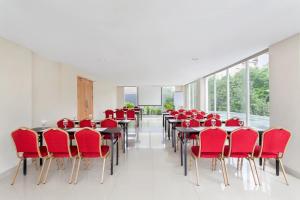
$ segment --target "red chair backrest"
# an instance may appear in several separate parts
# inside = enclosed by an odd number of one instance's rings
[[[191,118],[189,127],[200,127],[200,122],[198,120],[192,119]],[[182,127],[187,127],[187,122],[185,121],[182,122]]]
[[[89,119],[84,119],[80,121],[79,124],[80,128],[85,128],[86,127],[93,128],[93,124],[91,120]]]
[[[186,110],[185,115],[190,116],[194,115],[193,114],[193,112],[191,111],[187,111]]]
[[[258,132],[252,129],[248,128],[240,128],[240,129],[233,131],[230,135],[230,148],[229,157],[231,153],[251,153],[252,156],[253,154],[257,139],[258,139]]]
[[[204,116],[207,114],[203,111],[201,111],[197,112]]]
[[[134,120],[135,118],[135,110],[130,109],[130,110],[127,111],[126,116],[127,114],[127,119],[130,120]]]
[[[117,121],[116,121],[112,119],[105,119],[100,122],[100,126],[104,128],[114,128],[118,126],[118,125]]]
[[[116,118],[117,120],[121,120],[125,119],[124,115],[125,117],[125,112],[122,110],[117,110],[116,113]]]
[[[74,122],[72,120],[65,118],[62,119],[58,121],[57,122],[57,127],[63,129],[65,128],[64,123],[65,119],[67,123],[66,128],[74,128],[75,126]]]
[[[193,113],[197,114],[198,110],[196,109],[191,109],[190,111]]]
[[[183,113],[187,110],[183,109],[179,109],[178,111],[179,113]]]
[[[124,111],[127,111],[129,109],[125,107],[126,108],[121,109]]]
[[[199,113],[198,113],[192,118],[199,120],[204,119],[204,115],[203,115]]]
[[[262,152],[273,153],[277,154],[280,153],[284,153],[288,142],[291,136],[291,134],[290,132],[286,130],[281,128],[276,128],[278,129],[271,129],[263,133]]]
[[[175,110],[172,109],[165,110],[167,111],[165,112],[170,113]]]
[[[227,120],[226,119],[225,126],[240,126],[240,119],[238,118],[232,118]]]
[[[101,134],[92,129],[88,128],[83,128],[85,129],[80,130],[75,133],[75,137],[79,154],[79,156],[80,154],[83,158],[85,154],[94,153],[92,154],[100,153],[101,156],[101,150],[100,152],[101,146]]]
[[[179,112],[174,110],[172,111],[171,111],[170,115],[174,116],[178,114],[179,114]]]
[[[46,143],[47,149],[49,154],[54,153],[52,154],[59,153],[68,153],[70,158],[71,156],[69,145],[69,137],[68,133],[60,129],[56,129],[52,128],[51,129],[47,129],[44,133],[43,136]]]
[[[220,115],[216,113],[211,113],[207,115],[207,119],[215,118],[216,119],[220,119]]]
[[[220,152],[223,156],[225,142],[227,137],[227,135],[225,131],[219,128],[208,128],[200,132],[200,152],[208,152],[215,153]]]
[[[215,120],[215,126],[216,126],[220,127],[222,125],[222,121],[218,119],[210,118],[211,119],[207,119],[204,123],[203,126],[207,127],[211,127],[213,125],[212,121]]]
[[[38,137],[37,133],[29,129],[25,128],[19,128],[11,133],[11,135],[15,145],[17,153],[38,153],[39,157],[41,155],[39,150],[38,143]]]
[[[110,109],[107,109],[105,112],[105,118],[114,118],[114,111]]]
[[[185,114],[179,113],[181,114],[178,114],[177,118],[178,120],[182,120],[187,119],[187,116]]]

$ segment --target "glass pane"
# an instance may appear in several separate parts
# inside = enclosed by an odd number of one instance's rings
[[[163,87],[162,90],[162,101],[163,109],[165,110],[174,109],[174,99],[175,87]]]
[[[216,110],[218,114],[220,114],[222,119],[227,119],[227,75],[226,70],[216,74],[215,78],[216,80]]]
[[[137,105],[137,87],[124,87],[124,96],[125,106],[130,107],[135,107],[133,106]]]
[[[214,104],[214,81],[215,77],[214,75],[207,78],[207,92],[208,98],[207,96],[208,102],[208,112],[213,112],[215,111]]]
[[[246,63],[241,63],[229,69],[230,90],[230,117],[237,117],[245,121],[246,119],[246,94],[245,90],[246,82],[245,69],[246,71],[245,64]]]
[[[266,53],[248,61],[249,70],[250,86],[250,106],[249,125],[255,127],[265,129],[269,128],[269,55]]]

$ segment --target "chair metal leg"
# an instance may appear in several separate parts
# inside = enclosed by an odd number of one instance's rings
[[[69,179],[69,184],[71,184],[73,180],[73,176],[76,162],[77,158],[75,157],[74,156],[73,161],[71,173]]]
[[[240,165],[240,158],[238,158],[237,161],[237,171],[239,171]]]
[[[222,158],[218,159],[220,160],[222,175],[223,175],[224,185],[227,186],[227,180],[225,176],[225,172],[223,160]]]
[[[81,159],[83,158],[79,158],[79,159],[77,167],[76,174],[74,182],[74,184],[77,184],[77,181],[80,167]]]
[[[281,159],[278,159],[283,173],[285,180],[287,185],[289,185],[286,175],[286,173]]]
[[[199,186],[199,177],[198,164],[198,159],[196,158],[194,158],[195,160],[196,171],[197,181],[197,186]]]
[[[103,184],[104,177],[104,173],[105,167],[106,158],[104,158],[103,161],[102,171],[101,180],[101,184]]]
[[[42,179],[43,172],[44,170],[44,166],[45,168],[47,158],[44,158],[43,161],[42,167],[38,178],[37,185],[39,185],[41,183]]]
[[[51,165],[51,163],[53,159],[52,156],[49,161],[45,175],[43,182],[43,184],[45,184],[47,179],[49,170]]]
[[[226,181],[227,179],[227,186],[229,186],[229,182],[227,169],[224,157],[223,159],[223,163],[225,171]]]
[[[252,164],[249,158],[246,160],[248,160],[251,170],[252,174],[255,184],[256,186],[257,184],[257,183],[254,173]]]
[[[15,185],[14,184],[16,180],[16,178],[18,174],[21,164],[23,160],[24,159],[20,159],[17,166],[16,172],[13,178],[11,185]]]
[[[240,171],[242,171],[243,165],[243,160],[245,159],[241,158],[240,165]]]
[[[254,159],[251,159],[254,165],[254,167],[256,174],[259,185],[261,185],[261,183],[258,173],[255,161]]]
[[[265,157],[263,160],[263,171],[265,171],[266,159]]]

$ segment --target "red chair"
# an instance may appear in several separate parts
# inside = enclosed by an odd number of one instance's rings
[[[232,118],[225,121],[225,126],[230,126],[228,127],[236,126],[240,126],[244,124],[239,118]]]
[[[215,120],[215,125],[214,126],[220,127],[221,125],[222,127],[222,121],[218,119],[210,118],[211,119],[207,119],[204,123],[203,126],[205,127],[209,127],[213,126],[213,120],[214,122]]]
[[[57,127],[61,129],[67,129],[74,128],[75,126],[74,122],[72,120],[65,118],[62,119],[58,121],[57,122]]]
[[[13,178],[11,185],[15,183],[21,164],[23,160],[29,158],[36,159],[43,158],[45,163],[47,152],[47,151],[45,146],[39,147],[38,142],[38,134],[35,132],[29,129],[25,128],[19,128],[11,133],[11,136],[15,145],[16,149],[17,157],[20,159],[18,163],[16,172]],[[37,184],[40,184],[39,183],[41,179],[44,167],[44,165],[43,165],[38,178]]]
[[[212,113],[207,115],[207,119],[215,118],[216,119],[220,119],[221,118],[219,114],[216,113]]]
[[[193,113],[197,114],[198,112],[198,110],[196,109],[191,109],[190,111]]]
[[[49,161],[46,172],[43,182],[45,184],[46,182],[50,166],[53,159],[56,159],[58,162],[58,159],[68,158],[72,158],[73,160],[73,164],[71,174],[69,178],[69,183],[72,183],[73,175],[76,161],[78,153],[77,151],[77,147],[75,146],[69,146],[69,134],[63,130],[59,129],[52,128],[46,130],[43,135],[45,143],[46,143],[48,153],[48,157]]]
[[[117,121],[116,121],[112,119],[105,119],[100,122],[100,127],[105,128],[114,128],[118,126],[118,125]],[[112,139],[111,138],[111,136],[107,134],[106,133],[103,137],[103,139],[108,140]],[[115,139],[117,139],[117,141],[120,137],[121,139],[121,133],[118,133],[114,135]]]
[[[252,164],[254,165],[255,172],[259,183],[260,185],[260,181],[258,178],[256,165],[254,159],[254,151],[256,143],[258,138],[258,134],[255,130],[248,128],[240,128],[240,129],[233,131],[230,135],[230,145],[226,145],[225,148],[224,153],[226,157],[237,158],[238,160],[238,164],[237,169],[241,168],[241,164],[239,167],[240,160],[244,158],[246,158],[249,162],[252,174],[255,184],[256,185],[258,184],[257,183]]]
[[[199,111],[198,113],[204,116],[207,114],[203,111]]]
[[[195,114],[193,118],[197,120],[201,120],[204,119],[204,115],[203,115],[199,113],[196,114],[196,116]]]
[[[77,145],[78,151],[78,158],[79,156],[78,162],[74,184],[77,184],[78,175],[80,166],[81,160],[85,158],[89,159],[92,158],[102,158],[103,160],[101,183],[103,183],[104,176],[105,164],[106,159],[108,156],[110,151],[109,146],[105,145],[102,145],[101,140],[101,135],[96,131],[90,128],[85,128],[81,130],[80,130],[75,133],[75,137]]]
[[[174,110],[170,112],[170,115],[174,116],[179,114],[179,112]]]
[[[187,119],[187,115],[180,113],[179,113],[177,117],[178,120],[183,120]]]
[[[193,112],[191,111],[187,111],[186,110],[185,115],[189,117],[193,116]]]
[[[175,110],[171,109],[169,109],[164,112],[170,113]]]
[[[178,111],[179,113],[183,113],[187,110],[183,109],[179,109]]]
[[[114,117],[114,111],[110,109],[107,109],[105,112],[105,118],[109,118],[113,119]]]
[[[127,111],[126,116],[127,114],[127,119],[130,120],[135,120],[135,110],[131,109]]]
[[[191,148],[191,152],[192,156],[195,160],[197,179],[197,185],[199,185],[198,163],[198,159],[200,158],[219,159],[221,163],[222,170],[224,181],[225,186],[229,185],[228,180],[227,171],[224,159],[224,148],[227,135],[225,131],[219,128],[213,127],[215,128],[208,128],[202,131],[201,130],[199,142],[200,146],[192,146]]]
[[[122,110],[116,110],[116,120],[125,120],[125,112]]]
[[[86,128],[84,127],[94,128],[95,124],[91,121],[93,120],[88,119],[84,119],[80,121],[79,124],[80,128]]]
[[[189,122],[189,127],[200,127],[200,122],[198,120],[192,119]],[[196,133],[192,133],[194,134],[190,134],[188,138],[188,139],[193,140],[193,141],[197,139],[198,134]],[[183,121],[181,126],[186,128],[187,127],[188,127],[187,121]],[[181,139],[183,139],[183,135],[180,131],[178,134],[178,137]]]
[[[285,150],[289,140],[290,140],[291,134],[290,132],[286,130],[281,128],[276,128],[278,129],[271,129],[263,133],[262,140],[262,146],[256,146],[254,154],[254,156],[258,158],[262,158],[264,161],[264,165],[265,167],[265,163],[266,159],[275,159],[279,161],[287,186],[289,184],[288,183],[285,170],[282,161],[283,156],[285,152]]]

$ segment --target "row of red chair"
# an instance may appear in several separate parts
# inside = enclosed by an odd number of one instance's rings
[[[130,109],[126,110],[126,113],[124,109],[120,109],[120,110],[118,109],[115,111],[109,109],[105,111],[105,117],[108,118],[112,118],[118,120],[125,120],[125,113],[128,120],[135,120],[136,116],[135,118],[135,111],[134,109]]]
[[[288,142],[291,136],[290,132],[284,129],[271,129],[263,133],[261,146],[256,145],[258,138],[258,134],[255,130],[248,128],[241,128],[235,131],[230,134],[229,145],[225,145],[226,140],[228,137],[227,133],[223,130],[219,128],[215,127],[211,127],[201,131],[199,138],[199,145],[193,146],[191,148],[191,152],[192,156],[195,160],[197,176],[197,183],[199,186],[199,179],[197,159],[202,158],[208,158],[217,160],[220,160],[224,181],[225,185],[229,185],[228,177],[225,162],[225,158],[235,158],[242,159],[244,158],[248,160],[252,173],[255,184],[260,183],[259,176],[256,167],[254,159],[256,158],[269,159],[274,159],[279,160],[280,164],[287,185],[288,183],[285,171],[282,163],[282,159]]]
[[[11,135],[14,142],[16,148],[17,156],[20,160],[18,164],[17,171],[13,178],[12,185],[14,184],[21,164],[24,159],[30,158],[35,159],[42,158],[44,162],[41,170],[39,175],[37,184],[40,184],[41,182],[46,183],[47,178],[51,163],[53,159],[72,158],[73,162],[71,174],[69,178],[69,183],[77,183],[77,181],[80,165],[81,160],[85,158],[99,158],[103,159],[103,163],[101,179],[101,183],[103,183],[104,171],[105,165],[105,161],[110,151],[109,146],[102,144],[102,139],[101,134],[90,128],[84,128],[80,130],[75,133],[75,138],[77,146],[69,146],[69,134],[61,129],[51,128],[44,131],[43,136],[46,146],[39,147],[38,142],[38,134],[30,129],[24,128],[20,128],[14,131],[13,131]],[[76,161],[78,162],[75,177],[74,176],[74,170],[76,165]],[[46,165],[46,170],[44,173],[45,167]]]

